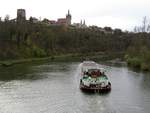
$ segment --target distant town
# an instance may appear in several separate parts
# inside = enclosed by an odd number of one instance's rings
[[[122,32],[122,30],[117,28],[115,29],[110,28],[112,27],[104,27],[104,28],[93,25],[91,26],[87,26],[85,20],[81,20],[81,21],[76,23],[72,23],[72,16],[70,12],[70,11],[69,9],[66,15],[66,17],[60,18],[59,18],[56,20],[52,20],[45,18],[43,20],[37,19],[39,18],[33,17],[31,16],[28,21],[27,19],[26,18],[26,10],[24,9],[17,9],[17,17],[14,19],[9,20],[9,15],[6,15],[5,20],[7,20],[18,23],[22,23],[26,21],[27,21],[34,23],[41,23],[48,26],[59,26],[70,27],[74,28],[89,29],[98,31],[102,32],[106,34],[113,34],[115,32]],[[2,21],[1,19],[0,17],[0,21]]]
[[[72,25],[71,19],[72,21],[72,17],[69,10],[68,11],[65,18],[59,18],[56,20],[50,20],[46,18],[45,17],[42,21],[38,19],[35,17],[31,17],[30,16],[29,21],[33,21],[31,22],[36,23],[42,22],[44,24],[52,26],[61,26],[59,25],[68,26],[72,26],[70,25],[75,26],[81,28],[86,28],[87,26],[85,23],[85,19],[83,22],[82,19],[80,23],[73,23]],[[12,21],[21,23],[20,22],[28,21],[26,19],[26,10],[24,9],[17,9],[17,18],[10,20]]]

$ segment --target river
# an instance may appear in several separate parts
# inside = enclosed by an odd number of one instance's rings
[[[55,62],[51,63],[51,62],[46,63],[42,62],[42,63],[27,64],[21,65],[17,65],[10,67],[0,67],[0,113],[150,113],[150,73],[145,73],[133,71],[125,66],[104,64],[101,66],[107,69],[107,74],[112,84],[112,89],[110,93],[104,94],[97,94],[99,93],[91,94],[85,93],[79,90],[79,77],[78,73],[80,64],[79,62],[66,62],[68,63],[60,62]]]

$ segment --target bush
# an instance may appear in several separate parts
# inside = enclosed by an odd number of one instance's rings
[[[146,63],[142,63],[141,66],[141,70],[146,71],[150,71],[150,66]]]
[[[24,47],[26,48],[23,48],[22,52],[21,52],[24,58],[27,58],[32,57],[32,50],[30,48]]]
[[[132,66],[133,67],[141,68],[141,66],[142,60],[138,58],[128,58],[127,61],[128,65]]]
[[[45,57],[46,56],[46,52],[42,49],[35,46],[33,48],[33,56],[36,57]]]

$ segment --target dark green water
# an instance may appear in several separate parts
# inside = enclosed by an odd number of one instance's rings
[[[79,75],[78,75],[80,63],[78,62],[64,63],[55,63],[44,63],[30,64],[18,65],[6,68],[0,67],[0,113],[150,113],[150,73],[143,73],[135,72],[131,70],[124,66],[112,66],[100,65],[103,67],[108,69],[107,75],[110,80],[112,84],[112,91],[107,94],[89,94],[81,92],[79,88]]]

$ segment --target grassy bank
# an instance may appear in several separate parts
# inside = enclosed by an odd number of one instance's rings
[[[62,61],[69,58],[69,59],[73,57],[72,55],[68,54],[66,55],[52,56],[48,57],[38,58],[32,58],[22,59],[8,60],[0,61],[0,65],[3,66],[11,66],[15,64],[27,63],[30,62],[43,61],[47,60],[48,61]]]
[[[34,58],[22,59],[8,60],[0,61],[0,66],[11,66],[17,64],[32,62],[43,61],[47,61],[52,62],[52,61],[56,62],[63,61],[67,62],[68,61],[76,61],[91,60],[98,61],[111,60],[117,58],[122,58],[123,54],[124,53],[109,53],[97,52],[95,53],[88,53],[84,54],[80,53],[76,54],[64,54],[52,56],[40,58]]]
[[[144,59],[137,57],[134,57],[130,58],[126,58],[126,59],[128,66],[139,69],[139,70],[146,71],[150,71],[150,64],[147,60],[146,62],[146,59]]]

